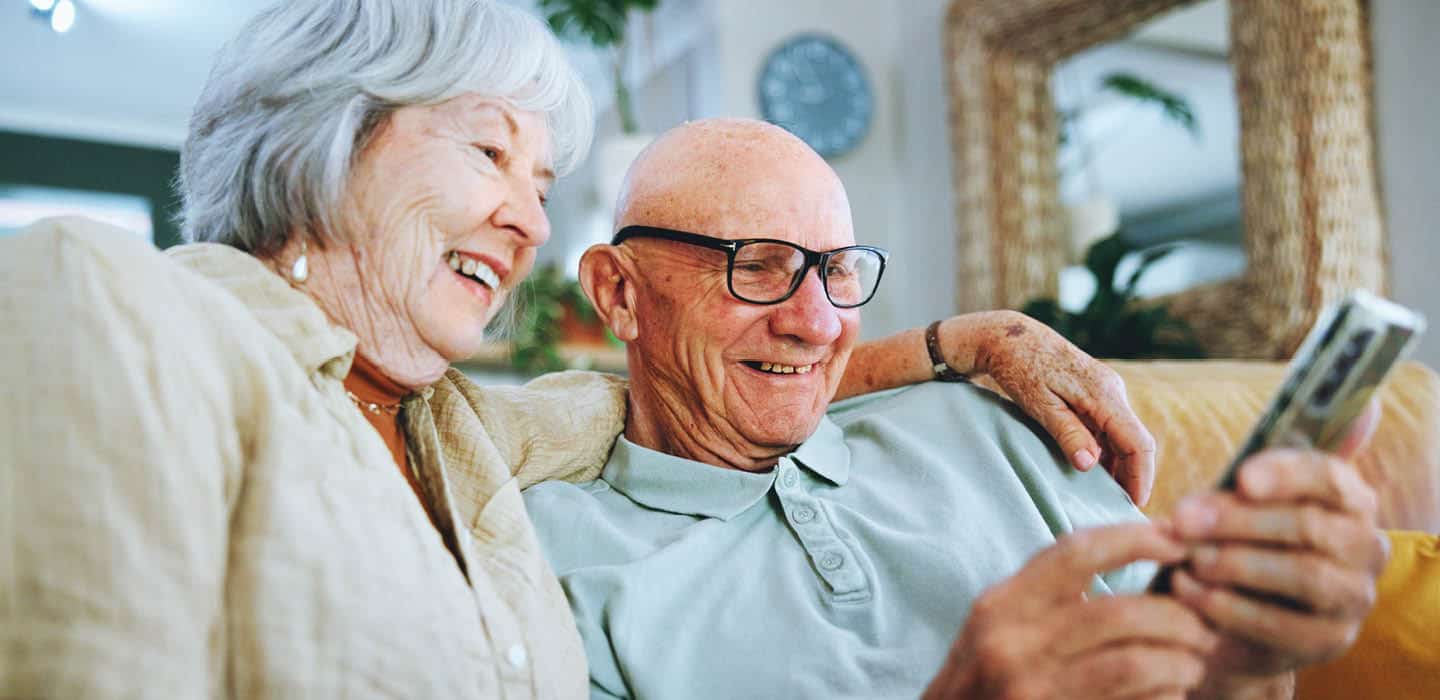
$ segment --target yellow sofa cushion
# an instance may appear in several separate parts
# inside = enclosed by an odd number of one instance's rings
[[[1371,698],[1433,700],[1440,698],[1440,536],[1418,532],[1391,532],[1392,556],[1377,585],[1377,604],[1361,630],[1352,649],[1344,656],[1325,664],[1306,669],[1298,676],[1296,697],[1305,700]]]
[[[1209,489],[1242,443],[1286,373],[1286,365],[1276,362],[1206,360],[1198,361],[1108,361],[1126,382],[1131,406],[1155,436],[1159,448],[1154,493],[1145,511],[1152,516],[1166,515],[1182,496]],[[1378,492],[1380,505],[1379,526],[1389,529],[1440,532],[1440,375],[1418,362],[1400,364],[1380,392],[1382,417],[1373,440],[1356,458],[1357,469]]]

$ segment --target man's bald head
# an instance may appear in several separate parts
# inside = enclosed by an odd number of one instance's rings
[[[686,123],[665,133],[642,152],[628,172],[617,203],[616,230],[634,224],[685,230],[723,238],[758,237],[782,238],[824,249],[846,243],[816,241],[810,233],[825,231],[853,241],[849,204],[840,180],[827,163],[803,141],[777,126],[751,119],[709,119]]]
[[[641,154],[628,173],[618,206],[617,231],[629,226],[651,227],[651,231],[617,245],[593,245],[581,259],[580,281],[588,297],[615,336],[626,343],[631,382],[626,437],[641,446],[722,466],[762,469],[813,433],[835,393],[860,329],[859,308],[834,306],[817,267],[791,246],[753,242],[736,268],[737,249],[727,251],[685,234],[727,239],[773,238],[822,253],[854,245],[848,201],[839,179],[823,159],[800,140],[775,126],[752,120],[725,119],[692,122],[667,132]],[[781,269],[793,285],[789,296],[774,303],[751,303],[732,293],[731,268],[756,279]]]

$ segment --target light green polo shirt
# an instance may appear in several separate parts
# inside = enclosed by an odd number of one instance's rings
[[[1007,402],[976,386],[930,383],[835,405],[812,437],[765,474],[726,469],[667,455],[619,439],[599,480],[581,484],[548,482],[526,491],[525,500],[544,548],[571,602],[588,657],[593,697],[645,698],[916,698],[936,673],[979,592],[1019,570],[1030,557],[1067,531],[1144,518],[1104,470],[1081,473],[1069,468],[1047,437]],[[1154,567],[1137,564],[1096,579],[1096,593],[1141,591]]]

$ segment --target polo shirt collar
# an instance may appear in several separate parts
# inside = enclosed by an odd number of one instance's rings
[[[848,480],[850,469],[850,452],[844,441],[844,432],[827,417],[823,417],[815,432],[790,456],[798,464],[836,485],[844,485]]]
[[[643,506],[669,512],[728,520],[745,511],[764,498],[774,484],[778,469],[757,473],[718,467],[652,450],[632,443],[622,435],[618,439],[601,476],[611,487]],[[822,418],[817,430],[791,454],[782,458],[780,464],[790,461],[836,485],[843,485],[849,478],[850,456],[842,431],[827,418]]]

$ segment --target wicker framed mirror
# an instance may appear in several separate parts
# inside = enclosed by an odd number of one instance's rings
[[[1211,356],[1281,359],[1292,353],[1322,307],[1353,287],[1385,292],[1387,264],[1373,161],[1367,0],[1230,0],[1230,50],[1240,114],[1241,194],[1247,265],[1240,278],[1194,288],[1167,298],[1173,312],[1188,321]],[[1056,63],[1092,46],[1122,37],[1144,21],[1191,0],[954,0],[947,15],[945,36],[959,259],[956,302],[961,311],[1017,307],[1034,296],[1054,295],[1068,245],[1057,186],[1057,117],[1049,81]]]

